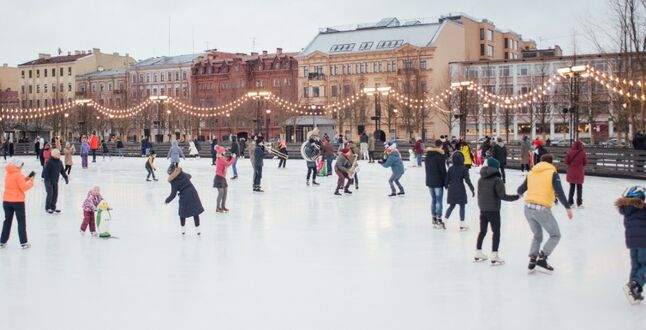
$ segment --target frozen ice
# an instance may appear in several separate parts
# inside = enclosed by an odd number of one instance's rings
[[[44,209],[44,186],[40,179],[27,195],[28,236],[33,248],[20,250],[15,224],[8,247],[0,251],[0,329],[436,329],[646,329],[646,305],[630,306],[620,288],[628,281],[629,257],[625,247],[622,220],[612,205],[625,187],[642,181],[587,177],[584,187],[584,209],[576,209],[574,221],[568,221],[563,207],[554,208],[562,233],[562,241],[549,260],[556,270],[552,276],[526,273],[530,231],[522,213],[523,202],[503,203],[501,253],[507,264],[499,267],[473,262],[479,216],[475,200],[470,198],[466,217],[471,230],[459,233],[457,209],[444,232],[433,229],[430,218],[430,195],[425,185],[423,168],[408,168],[402,180],[407,192],[405,197],[388,198],[387,179],[391,172],[377,164],[361,163],[360,189],[351,196],[332,196],[337,177],[320,178],[321,187],[306,187],[304,161],[288,160],[287,169],[277,169],[277,161],[265,161],[263,184],[264,194],[252,193],[250,160],[239,160],[240,180],[229,182],[228,215],[215,214],[216,189],[212,188],[214,169],[207,159],[182,161],[181,166],[191,174],[206,210],[202,217],[202,237],[196,236],[189,218],[186,237],[181,236],[176,202],[163,205],[170,190],[165,171],[169,161],[157,159],[159,182],[145,182],[144,158],[101,160],[82,171],[77,156],[69,185],[61,181],[59,205],[63,213],[49,216]],[[113,209],[112,234],[119,238],[107,240],[79,236],[83,200],[91,186],[98,185]],[[513,192],[522,180],[520,172],[509,170],[507,188]],[[24,172],[41,169],[35,159],[27,158]],[[490,253],[491,232],[485,241],[485,252]],[[475,185],[478,169],[470,170]]]

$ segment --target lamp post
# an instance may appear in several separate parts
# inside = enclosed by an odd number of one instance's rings
[[[388,96],[392,88],[388,86],[386,87],[367,87],[362,90],[368,96],[373,96],[374,94],[375,100],[375,115],[370,119],[375,121],[375,131],[377,132],[381,131],[380,126],[381,115],[381,111],[380,96]]]
[[[70,114],[66,113],[64,115],[64,133],[65,141],[68,141],[69,139],[67,129],[68,123],[68,119],[69,115]]]
[[[481,133],[482,133],[479,127],[479,120],[480,114],[479,112],[476,116],[476,121],[475,119],[476,127],[476,132],[477,132],[476,136],[477,136],[476,140],[479,141],[481,138]],[[483,104],[484,111],[488,111],[490,104],[488,103],[484,103],[486,104]]]
[[[81,120],[78,121],[79,131],[79,139],[85,132],[85,127],[86,109],[86,105],[92,102],[92,100],[90,99],[78,99],[74,101],[77,106],[81,105]]]
[[[160,104],[164,104],[163,103],[168,101],[168,96],[166,95],[163,95],[159,96],[150,96],[150,100],[154,102],[156,104],[157,120],[157,130],[156,139],[161,140],[159,141],[155,141],[158,142],[163,142],[163,135],[161,131],[162,127],[161,123],[161,119]]]
[[[268,109],[266,111],[266,137],[267,141],[269,140],[270,136],[269,128],[270,124],[270,117],[271,111],[272,110]]]
[[[568,78],[570,83],[570,107],[563,109],[564,114],[570,113],[570,127],[569,131],[570,135],[570,145],[579,138],[578,130],[579,126],[579,113],[578,109],[579,95],[579,78],[587,76],[587,67],[584,65],[579,65],[558,69],[557,72],[563,76]]]
[[[172,134],[173,133],[172,130],[171,113],[171,110],[169,109],[167,109],[166,112],[168,116],[167,117],[168,126],[169,134],[169,141],[171,140]]]
[[[472,89],[472,81],[463,81],[461,82],[456,82],[451,84],[451,87],[459,89],[459,109],[460,113],[454,115],[456,119],[459,119],[459,131],[460,139],[466,140],[466,135],[467,113],[467,96],[468,90]]]
[[[252,92],[248,92],[246,96],[256,99],[257,103],[256,110],[256,130],[255,134],[257,135],[261,134],[261,116],[260,112],[261,104],[262,99],[269,97],[271,93],[270,92],[262,91],[256,91]]]
[[[393,114],[394,120],[394,137],[393,137],[396,141],[397,137],[397,131],[398,126],[397,125],[397,121],[398,109],[393,109],[394,116]]]

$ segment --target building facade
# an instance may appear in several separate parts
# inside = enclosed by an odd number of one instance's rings
[[[270,92],[274,95],[293,103],[297,103],[298,99],[297,90],[297,77],[298,65],[295,57],[296,53],[283,52],[282,48],[277,48],[275,54],[264,51],[260,53],[242,54],[225,53],[214,51],[200,57],[193,67],[192,73],[193,81],[193,104],[198,106],[207,107],[219,106],[233,101],[251,92]],[[272,138],[277,137],[284,133],[291,138],[295,135],[285,127],[286,120],[293,115],[267,102],[261,100],[257,102],[248,102],[224,118],[217,118],[207,121],[203,134],[213,131],[214,135],[222,139],[226,139],[232,134],[247,138],[252,134],[261,133]]]
[[[18,91],[19,85],[19,71],[17,68],[8,66],[5,62],[0,68],[0,91],[4,91],[9,90],[14,91]]]
[[[89,51],[77,51],[60,56],[52,56],[48,54],[39,54],[38,59],[18,65],[20,73],[19,84],[19,91],[22,107],[26,108],[41,107],[46,107],[70,101],[75,98],[76,76],[102,69],[106,70],[118,68],[124,68],[135,62],[128,54],[122,55],[118,53],[109,54],[103,53],[97,47]]]
[[[351,27],[321,29],[319,33],[297,57],[299,63],[298,82],[299,103],[314,106],[328,106],[347,99],[366,88],[389,87],[403,97],[420,99],[436,91],[443,90],[450,85],[448,62],[470,60],[474,61],[520,57],[522,50],[535,48],[533,41],[524,41],[520,35],[510,31],[504,32],[497,29],[493,23],[487,20],[478,20],[465,15],[448,15],[436,21],[401,21],[396,18],[387,18],[373,24],[364,24]],[[356,138],[359,133],[380,131],[380,137],[411,139],[416,136],[433,137],[448,133],[450,127],[429,108],[414,108],[396,100],[392,93],[382,95],[378,93],[373,97],[363,97],[357,102],[328,111],[328,116],[338,121],[338,133]]]
[[[129,104],[128,99],[128,77],[126,68],[118,68],[120,69],[102,70],[85,74],[77,75],[76,80],[76,99],[91,99],[100,104],[109,107],[122,108]]]

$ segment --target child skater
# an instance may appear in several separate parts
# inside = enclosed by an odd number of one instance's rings
[[[646,188],[638,186],[634,186],[627,189],[616,202],[620,214],[624,216],[625,238],[627,247],[630,251],[631,267],[629,281],[624,288],[625,293],[630,303],[635,304],[641,302],[644,298],[642,294],[644,285],[646,284],[646,211],[644,204]]]
[[[182,171],[182,168],[171,164],[168,170],[168,181],[171,185],[171,194],[166,198],[165,203],[168,204],[179,194],[179,205],[178,214],[179,214],[182,231],[182,235],[185,235],[185,225],[186,219],[193,216],[197,235],[201,235],[200,228],[199,230],[200,222],[199,215],[204,212],[204,210],[197,191],[191,182],[191,175]]]
[[[478,262],[487,260],[487,256],[482,253],[482,244],[486,234],[488,225],[490,224],[493,234],[491,264],[493,266],[504,265],[504,260],[498,256],[498,250],[500,238],[500,216],[501,200],[510,201],[514,201],[519,199],[519,195],[507,195],[505,189],[499,169],[500,165],[498,161],[494,158],[487,158],[487,165],[481,169],[481,177],[478,182],[478,205],[480,209],[480,231],[477,241],[477,250],[474,259]]]
[[[464,162],[464,153],[460,151],[455,151],[452,156],[452,162],[453,164],[449,169],[445,178],[445,186],[448,190],[447,195],[447,202],[449,206],[446,212],[445,219],[446,219],[443,225],[444,229],[456,205],[460,205],[460,231],[464,231],[468,230],[468,226],[465,223],[465,207],[467,203],[467,196],[464,184],[466,183],[470,189],[473,197],[475,197],[474,188],[470,179],[469,171]]]
[[[158,181],[155,176],[154,171],[156,171],[156,168],[154,167],[155,153],[154,151],[151,151],[148,157],[146,162],[145,167],[148,173],[147,176],[146,181],[151,181],[150,179],[151,175],[154,181]]]
[[[399,195],[403,195],[405,194],[403,186],[399,182],[404,173],[404,166],[399,151],[398,152],[395,142],[385,149],[388,156],[385,162],[379,161],[383,167],[387,168],[391,168],[392,174],[389,180],[389,184],[391,189],[391,193],[388,197],[393,197]],[[399,193],[396,192],[394,182],[399,189]]]
[[[82,168],[87,170],[88,166],[88,157],[90,150],[90,146],[86,137],[84,136],[82,139],[82,143],[80,149],[80,155],[82,159]]]
[[[83,204],[83,209],[84,215],[80,230],[81,235],[84,235],[86,230],[89,224],[90,232],[93,237],[97,237],[96,229],[95,214],[95,210],[103,198],[100,193],[100,189],[97,185],[89,191],[85,200]]]
[[[230,211],[225,207],[226,201],[228,188],[228,184],[226,180],[226,169],[234,163],[236,159],[235,153],[227,157],[225,155],[225,148],[221,146],[217,145],[215,149],[217,153],[216,166],[216,175],[214,179],[214,187],[218,189],[217,202],[216,200],[217,206],[216,213],[225,213]]]

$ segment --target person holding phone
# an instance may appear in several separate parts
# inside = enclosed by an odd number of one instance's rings
[[[3,196],[3,205],[5,216],[2,231],[0,238],[0,248],[4,248],[9,238],[11,230],[14,214],[17,218],[19,239],[23,249],[28,249],[30,245],[27,238],[26,227],[25,200],[25,192],[33,187],[35,172],[31,172],[27,178],[20,172],[24,164],[19,158],[12,158],[6,166],[5,185]]]

